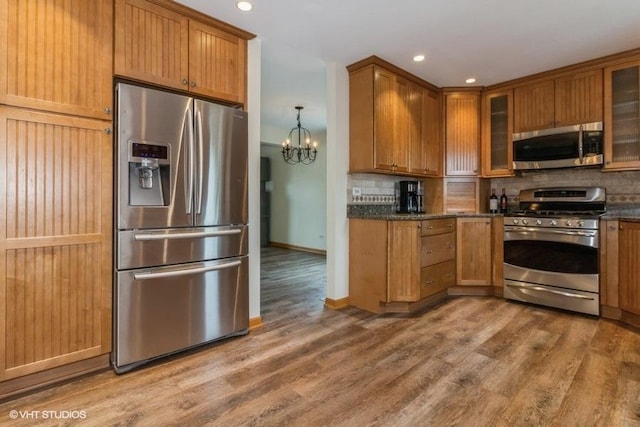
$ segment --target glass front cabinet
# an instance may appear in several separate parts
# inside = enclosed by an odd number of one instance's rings
[[[613,170],[640,169],[640,59],[635,61],[605,68],[604,76],[605,114],[604,118],[605,140],[605,169]]]
[[[513,94],[512,90],[504,90],[493,92],[487,92],[483,94],[482,107],[483,120],[482,141],[482,176],[488,177],[509,176],[513,175],[512,162],[513,105]]]

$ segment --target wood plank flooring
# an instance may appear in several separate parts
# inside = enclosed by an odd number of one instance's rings
[[[398,426],[640,426],[640,331],[611,321],[519,304],[488,297],[459,297],[415,316],[376,316],[354,308],[335,311],[324,308],[325,272],[323,256],[277,249],[263,250],[262,314],[264,325],[247,336],[236,338],[119,376],[110,371],[93,375],[0,404],[0,425],[117,425],[128,426],[197,425],[228,426],[363,426],[367,425]],[[10,411],[84,411],[85,418],[76,421],[35,418],[10,420]]]

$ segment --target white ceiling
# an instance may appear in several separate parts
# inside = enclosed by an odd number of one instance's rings
[[[371,55],[376,55],[438,86],[463,86],[466,77],[476,77],[476,85],[485,86],[539,72],[635,48],[640,47],[640,0],[253,0],[254,10],[246,14],[235,7],[235,0],[178,0],[183,4],[253,33],[262,40],[262,125],[290,128],[295,124],[295,104],[303,105],[302,124],[312,130],[324,127],[326,120],[326,102],[325,61],[348,65]],[[413,63],[412,56],[420,53],[428,57],[424,63]]]

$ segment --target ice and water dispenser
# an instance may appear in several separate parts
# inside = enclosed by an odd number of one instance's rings
[[[170,170],[171,148],[169,144],[152,142],[129,141],[128,159],[129,167],[129,206],[166,206],[170,198]]]

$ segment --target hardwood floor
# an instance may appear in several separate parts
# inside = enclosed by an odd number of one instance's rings
[[[519,304],[488,297],[462,297],[450,300],[417,316],[378,316],[353,308],[335,311],[324,308],[325,273],[323,256],[273,249],[263,251],[262,311],[264,326],[243,337],[233,339],[120,376],[108,371],[0,404],[0,424],[19,425],[195,425],[390,426],[440,425],[481,426],[640,426],[640,331],[611,321]],[[68,420],[10,418],[10,411],[84,411],[85,417],[78,424]]]

